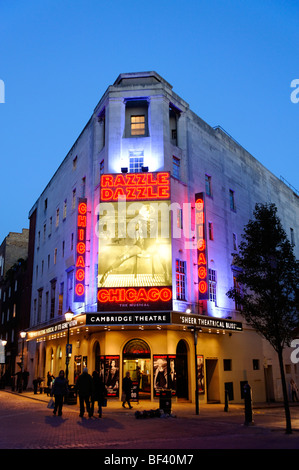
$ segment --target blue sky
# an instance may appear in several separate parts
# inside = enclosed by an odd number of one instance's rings
[[[120,73],[154,70],[172,84],[174,91],[189,103],[191,109],[211,126],[220,125],[246,149],[278,177],[282,176],[299,190],[299,104],[291,101],[291,81],[299,78],[299,2],[284,0],[187,0],[115,1],[103,0],[0,0],[0,78],[5,84],[5,103],[0,103],[0,210],[2,214],[0,228],[0,244],[10,231],[21,231],[22,227],[28,228],[28,213],[87,122],[101,96]]]

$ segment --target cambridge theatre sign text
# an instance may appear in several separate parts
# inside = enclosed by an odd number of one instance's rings
[[[242,331],[242,323],[233,321],[226,319],[197,315],[187,314],[175,312],[170,312],[164,313],[159,313],[146,314],[142,313],[132,313],[123,315],[115,313],[110,314],[94,313],[95,314],[87,313],[86,316],[86,325],[90,326],[109,325],[149,325],[164,324],[173,325],[194,326],[202,328],[235,331]]]

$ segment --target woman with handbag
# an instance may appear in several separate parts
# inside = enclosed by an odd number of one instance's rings
[[[97,371],[94,371],[92,375],[92,385],[91,406],[91,416],[93,416],[94,412],[94,404],[97,400],[98,404],[98,410],[99,418],[103,417],[102,416],[102,406],[105,406],[106,398],[105,399],[106,393],[106,389],[104,383],[102,379]]]
[[[59,375],[55,380],[54,383],[53,387],[51,391],[51,396],[55,395],[54,396],[55,400],[54,411],[53,409],[53,413],[55,416],[58,408],[58,416],[61,416],[62,414],[63,401],[64,397],[67,393],[67,381],[64,376],[64,370],[60,370]]]

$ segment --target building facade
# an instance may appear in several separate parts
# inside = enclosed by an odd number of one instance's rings
[[[21,369],[17,366],[21,364],[21,353],[19,341],[19,335],[21,331],[29,328],[30,322],[30,310],[31,280],[32,274],[30,270],[32,257],[29,258],[29,245],[30,231],[24,228],[21,233],[11,232],[5,238],[0,247],[0,316],[1,320],[0,327],[0,346],[2,346],[1,362],[2,364],[2,373],[5,374],[7,384],[11,382],[14,375]],[[3,340],[6,346],[2,345]]]
[[[268,344],[244,323],[237,306],[225,294],[236,281],[238,271],[233,262],[233,253],[237,251],[244,226],[252,216],[255,204],[259,202],[274,202],[286,231],[298,252],[298,195],[270,172],[219,127],[212,128],[191,111],[188,104],[172,90],[172,86],[155,72],[121,74],[105,92],[85,127],[30,212],[29,218],[35,220],[35,227],[30,326],[27,332],[26,357],[31,379],[45,377],[48,371],[55,375],[67,365],[71,385],[86,364],[90,372],[96,369],[103,374],[109,396],[120,397],[122,376],[129,370],[141,397],[155,399],[164,388],[171,389],[174,398],[194,401],[196,385],[202,402],[224,402],[225,389],[231,401],[237,403],[243,399],[243,383],[250,382],[255,402],[281,398],[280,375],[276,356]],[[298,372],[285,351],[286,375],[299,380]],[[74,313],[73,320],[66,322],[64,314],[69,308]]]

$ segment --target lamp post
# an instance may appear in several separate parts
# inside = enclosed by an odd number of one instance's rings
[[[21,364],[21,379],[19,382],[19,393],[22,393],[23,383],[23,375],[24,357],[24,341],[26,337],[26,332],[22,331],[21,333],[20,331],[20,336],[22,340],[22,347]]]
[[[65,319],[67,323],[68,331],[67,337],[66,354],[66,379],[68,382],[68,375],[69,357],[69,350],[70,346],[69,341],[69,337],[70,323],[74,315],[74,314],[70,307],[69,307],[68,311],[65,314]]]
[[[202,331],[200,327],[193,326],[189,326],[188,329],[191,330],[194,334],[194,341],[195,361],[195,397],[196,411],[196,415],[200,414],[199,413],[199,397],[198,380],[197,361],[197,347],[198,331]]]

